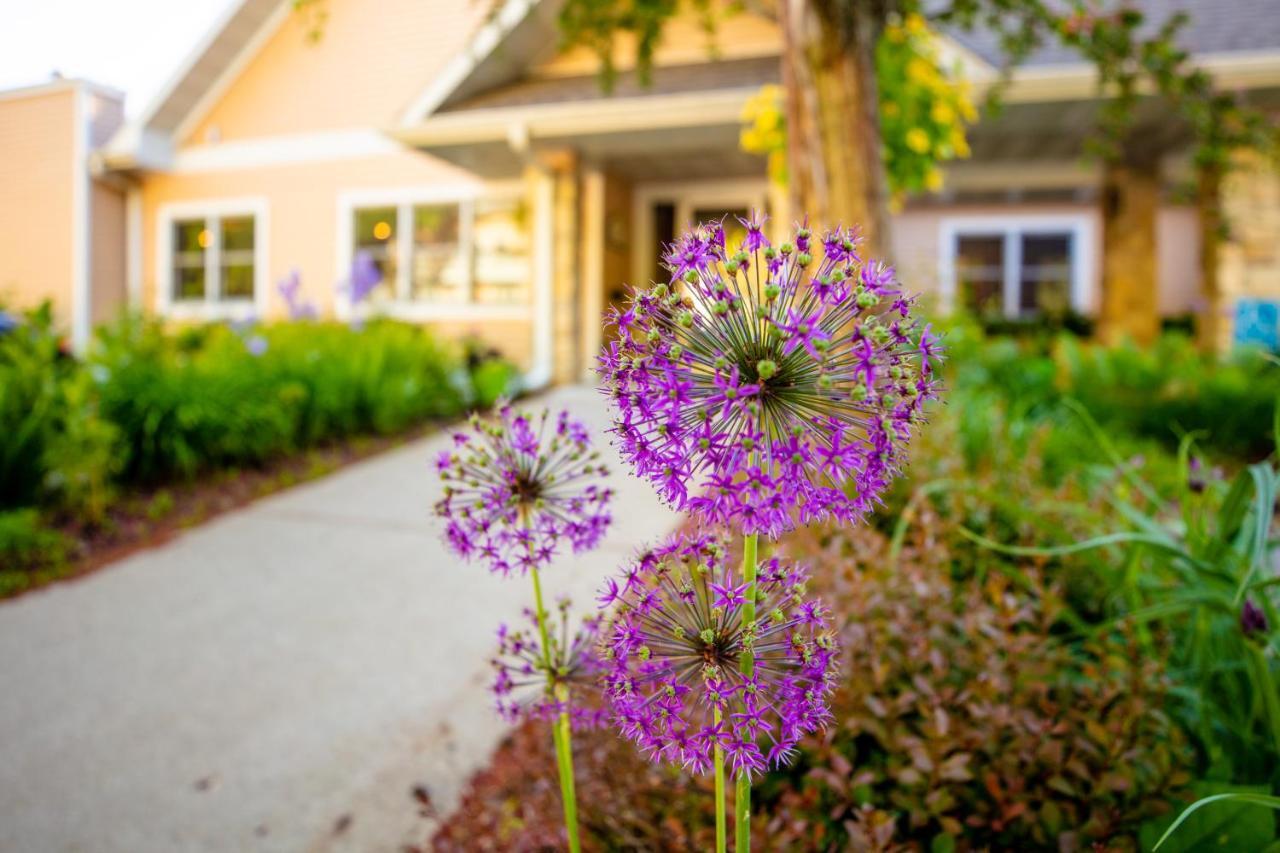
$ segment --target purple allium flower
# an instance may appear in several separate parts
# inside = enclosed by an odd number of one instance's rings
[[[269,347],[269,344],[266,338],[259,334],[254,334],[246,338],[245,343],[246,349],[250,355],[256,358],[260,357],[266,353]]]
[[[356,305],[364,301],[383,280],[383,275],[372,255],[368,250],[358,250],[354,257],[350,276],[345,286],[352,304]]]
[[[860,256],[857,233],[838,228],[823,236],[821,259],[813,257],[813,236],[807,227],[796,228],[793,241],[775,248],[763,237],[761,220],[751,220],[742,246],[729,255],[719,223],[701,224],[670,247],[664,259],[673,276],[671,282],[633,291],[623,309],[614,309],[611,319],[620,334],[601,358],[599,371],[615,410],[615,431],[623,454],[672,506],[744,533],[779,534],[797,525],[831,517],[846,524],[865,515],[900,469],[913,426],[923,421],[924,403],[938,394],[934,366],[942,354],[937,337],[910,315],[914,300],[895,285],[892,268]]]
[[[597,652],[600,617],[584,617],[571,637],[570,601],[562,598],[558,604],[560,616],[559,631],[553,621],[548,625],[551,653],[550,672],[545,661],[534,611],[527,609],[523,612],[530,626],[512,631],[504,623],[498,630],[499,647],[497,656],[490,661],[496,673],[491,688],[495,696],[497,711],[511,724],[530,718],[553,720],[567,708],[575,728],[598,728],[606,723],[606,714],[599,692],[599,678],[604,668]],[[568,693],[565,700],[557,699],[557,687]]]
[[[606,660],[605,690],[620,730],[653,759],[678,764],[700,774],[712,767],[715,747],[720,745],[731,768],[741,775],[788,763],[799,737],[823,726],[829,716],[828,699],[834,677],[835,643],[822,603],[804,598],[806,574],[801,568],[773,557],[758,566],[755,620],[746,619],[740,570],[728,561],[726,549],[715,537],[675,536],[660,547],[644,552],[600,598],[613,608],[601,639]],[[739,671],[746,651],[754,653],[754,670],[750,678]]]
[[[314,319],[319,315],[314,303],[300,299],[301,278],[298,268],[292,268],[288,276],[277,283],[277,290],[285,301],[291,320],[305,320]]]
[[[1242,608],[1240,622],[1242,631],[1247,638],[1259,634],[1264,634],[1268,632],[1269,628],[1268,620],[1263,610],[1250,599],[1246,599]]]
[[[471,432],[455,434],[452,450],[441,451],[435,465],[444,484],[444,496],[436,505],[436,514],[447,520],[446,540],[451,550],[465,559],[480,558],[495,572],[506,575],[516,568],[522,572],[549,563],[562,537],[569,542],[575,552],[595,547],[611,521],[608,506],[614,493],[597,482],[608,474],[597,450],[592,450],[586,427],[562,410],[553,421],[545,409],[540,414],[516,413],[507,405],[499,406],[496,419],[488,420],[472,415]]]

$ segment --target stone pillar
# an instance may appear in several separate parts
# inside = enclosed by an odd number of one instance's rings
[[[1214,342],[1220,350],[1228,348],[1232,340],[1234,311],[1237,300],[1244,298],[1280,301],[1280,194],[1280,172],[1264,157],[1255,153],[1238,154],[1232,169],[1222,177],[1220,192],[1220,218],[1215,222],[1204,223],[1203,228],[1213,227],[1217,238],[1216,253],[1205,260],[1214,264],[1216,272],[1213,280],[1218,308]]]
[[[1103,237],[1103,269],[1102,294],[1097,333],[1105,343],[1112,344],[1128,338],[1145,345],[1155,340],[1160,330],[1157,283],[1156,224],[1161,192],[1159,158],[1151,153],[1147,156],[1130,156],[1104,167],[1102,202]]]

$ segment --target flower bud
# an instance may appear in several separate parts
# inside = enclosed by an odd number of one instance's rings
[[[773,377],[777,372],[777,365],[774,361],[767,359],[757,361],[756,368],[758,377],[762,380],[767,380]]]

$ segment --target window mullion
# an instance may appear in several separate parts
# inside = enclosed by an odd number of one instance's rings
[[[465,199],[459,202],[459,248],[463,259],[462,303],[469,305],[474,303],[474,289],[476,256],[474,250],[474,223],[476,206],[474,199]]]
[[[413,255],[413,209],[411,204],[405,203],[397,207],[397,229],[396,262],[397,274],[395,283],[397,301],[408,302],[411,298],[411,283]]]
[[[222,230],[220,217],[212,216],[207,219],[206,227],[210,235],[210,246],[205,255],[206,300],[215,304],[221,303],[222,297],[221,265],[222,245]]]

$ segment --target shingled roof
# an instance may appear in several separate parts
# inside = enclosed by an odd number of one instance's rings
[[[1183,48],[1196,55],[1253,52],[1280,51],[1280,0],[1137,0],[1136,4],[1146,15],[1149,31],[1153,32],[1178,13],[1187,13],[1188,19],[1179,32],[1178,41]],[[1005,60],[996,37],[990,31],[949,30],[947,34],[994,66],[1001,66]],[[1078,52],[1058,44],[1050,44],[1032,53],[1022,64],[1029,66],[1077,65],[1082,61]],[[1119,5],[1112,0],[1105,7],[1113,8]]]

